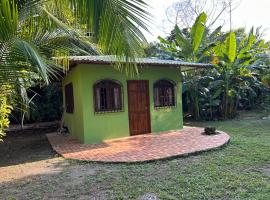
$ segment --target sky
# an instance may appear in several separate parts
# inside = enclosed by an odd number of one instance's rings
[[[270,40],[270,0],[241,0],[239,6],[233,11],[232,20],[232,28],[245,27],[248,31],[252,26],[257,27],[262,26],[262,30],[264,31],[264,37],[266,40]],[[153,15],[154,23],[150,28],[151,34],[145,33],[146,37],[149,42],[156,40],[158,36],[165,36],[168,34],[168,30],[166,30],[166,24],[168,24],[166,21],[167,17],[166,16],[166,11],[168,7],[178,0],[146,0],[151,7],[148,11]],[[224,26],[224,30],[229,29],[229,25]]]

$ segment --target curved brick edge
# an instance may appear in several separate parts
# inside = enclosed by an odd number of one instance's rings
[[[220,134],[222,134],[226,136],[226,140],[220,144],[216,146],[199,150],[186,153],[181,153],[173,155],[165,156],[164,156],[157,158],[143,160],[129,161],[131,160],[123,161],[108,161],[102,160],[88,159],[74,158],[67,156],[64,155],[59,152],[58,146],[52,144],[50,140],[50,137],[47,135],[49,142],[50,142],[53,149],[57,154],[65,158],[65,159],[74,161],[91,163],[110,164],[133,164],[148,163],[158,161],[166,160],[170,160],[178,158],[182,158],[185,157],[198,155],[203,153],[208,152],[215,151],[223,148],[229,144],[230,140],[230,136],[226,133],[221,131],[216,131]],[[207,137],[211,137],[211,135],[209,136],[205,136]]]
[[[191,156],[195,156],[200,155],[204,153],[217,151],[222,149],[229,145],[230,141],[230,137],[227,133],[220,131],[216,131],[219,132],[221,134],[225,134],[229,137],[227,141],[220,145],[212,148],[208,148],[203,150],[190,152],[188,153],[182,153],[178,155],[174,155],[161,158],[147,160],[139,161],[125,161],[127,162],[119,161],[114,161],[116,162],[109,161],[85,160],[81,159],[69,158],[65,158],[65,159],[73,161],[76,161],[84,163],[88,163],[107,164],[132,164],[139,164],[150,163],[160,161],[167,161],[179,158],[183,158]],[[60,154],[59,154],[59,155],[63,156]]]
[[[191,156],[195,156],[203,154],[203,153],[212,152],[216,151],[221,150],[227,146],[230,142],[230,137],[225,143],[219,146],[213,148],[209,148],[204,150],[196,151],[193,152],[176,155],[160,158],[148,160],[140,161],[125,161],[127,162],[119,161],[114,161],[116,162],[108,161],[86,160],[82,159],[68,158],[64,157],[60,154],[58,153],[54,150],[56,153],[67,160],[79,162],[84,163],[103,164],[111,165],[112,164],[125,164],[129,165],[136,164],[143,164],[156,162],[161,161],[168,161],[173,160],[179,158],[185,158]]]

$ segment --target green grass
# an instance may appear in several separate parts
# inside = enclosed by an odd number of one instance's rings
[[[86,196],[90,199],[137,199],[145,194],[153,194],[162,199],[227,199],[270,200],[270,120],[261,120],[262,113],[258,112],[247,112],[246,114],[242,114],[241,118],[229,121],[219,122],[192,122],[188,125],[201,126],[214,125],[220,130],[227,132],[231,137],[231,142],[226,147],[213,151],[206,152],[199,155],[141,164],[131,164],[127,165],[123,164],[103,164],[69,161],[71,165],[63,168],[62,172],[52,175],[45,174],[40,177],[30,177],[29,180],[21,180],[6,184],[3,188],[11,191],[4,193],[17,197],[26,197],[29,199],[57,198],[64,199],[78,199]],[[89,169],[94,170],[96,173],[86,173]]]
[[[270,169],[270,120],[260,120],[261,113],[250,113],[254,118],[243,119],[221,122],[210,122],[192,123],[189,125],[203,126],[210,125],[215,126],[220,130],[227,132],[231,135],[231,141],[229,145],[222,149],[215,151],[208,152],[195,156],[145,164],[110,166],[117,171],[100,173],[94,179],[89,179],[90,187],[97,185],[110,195],[107,195],[113,199],[135,199],[146,193],[151,193],[155,194],[162,199],[263,199],[267,200],[270,199],[270,175],[266,173],[266,169]]]

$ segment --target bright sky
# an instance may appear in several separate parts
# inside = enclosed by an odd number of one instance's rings
[[[264,31],[265,39],[270,40],[270,0],[242,0],[241,3],[233,13],[232,22],[233,28],[245,27],[249,30],[252,26],[257,27],[262,26]],[[154,17],[154,24],[151,28],[152,35],[146,34],[147,39],[150,41],[155,41],[158,35],[163,36],[167,35],[164,29],[166,18],[166,14],[165,14],[167,7],[177,0],[146,0],[151,7],[150,12]],[[229,28],[225,26],[225,30]]]

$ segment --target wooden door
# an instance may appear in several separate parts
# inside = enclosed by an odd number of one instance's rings
[[[151,133],[150,115],[149,96],[149,82],[145,80],[141,80],[137,81],[133,80],[127,82],[128,88],[128,99],[129,119],[130,135],[132,136],[142,134]]]

